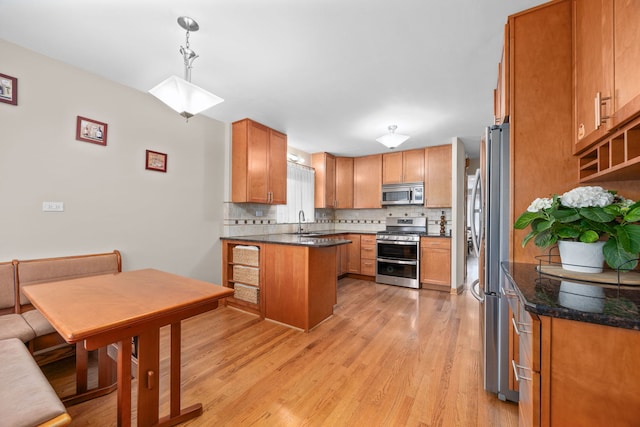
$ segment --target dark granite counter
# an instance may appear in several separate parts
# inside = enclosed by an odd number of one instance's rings
[[[561,318],[635,330],[640,330],[640,286],[633,287],[629,286],[602,285],[571,279],[571,281],[553,276],[542,274],[537,271],[538,264],[516,263],[503,262],[501,266],[525,307],[527,311],[540,315]]]
[[[271,234],[257,235],[241,236],[221,237],[221,240],[226,240],[241,241],[262,243],[279,244],[313,247],[326,247],[342,245],[351,243],[351,241],[346,239],[321,237],[329,234],[310,233],[301,235],[295,234]],[[334,232],[333,234],[340,234]]]

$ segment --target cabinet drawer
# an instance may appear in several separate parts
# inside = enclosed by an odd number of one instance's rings
[[[365,259],[374,260],[376,257],[376,246],[374,245],[365,244],[361,244],[361,259]]]
[[[376,260],[374,259],[362,259],[361,262],[360,274],[370,276],[375,276],[376,272]]]
[[[431,248],[446,249],[450,249],[451,243],[449,238],[421,238],[420,243],[420,247],[428,249]]]
[[[375,245],[376,243],[376,236],[374,235],[361,235],[361,244],[364,245]]]

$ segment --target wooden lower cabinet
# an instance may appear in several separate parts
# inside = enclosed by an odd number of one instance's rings
[[[353,242],[347,246],[347,273],[360,274],[361,262],[361,238],[360,234],[348,234],[347,239]]]
[[[376,237],[377,236],[373,235],[364,234],[360,236],[360,274],[368,276],[375,276],[376,272]]]
[[[420,243],[420,282],[423,288],[442,290],[448,292],[451,288],[451,242],[450,238],[442,237],[422,237]]]
[[[640,362],[640,331],[557,318],[532,315],[524,310],[521,304],[518,324],[519,334],[519,360],[514,362],[514,370],[518,372],[520,400],[519,405],[519,426],[550,426],[554,427],[571,426],[637,426],[640,419],[640,371],[636,368]]]

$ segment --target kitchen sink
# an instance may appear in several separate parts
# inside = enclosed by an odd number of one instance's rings
[[[304,232],[302,233],[295,232],[291,233],[287,233],[291,235],[296,235],[302,237],[316,237],[324,235],[322,233]]]

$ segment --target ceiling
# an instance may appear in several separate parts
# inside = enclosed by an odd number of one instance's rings
[[[185,43],[185,31],[177,25],[177,17],[187,15],[199,22],[200,30],[190,34],[190,47],[201,56],[195,60],[191,81],[226,100],[202,114],[228,123],[247,117],[288,134],[289,146],[308,152],[325,151],[340,155],[354,156],[388,152],[387,148],[375,141],[394,123],[398,133],[412,136],[399,150],[448,143],[453,136],[461,138],[470,157],[477,158],[479,140],[485,126],[492,122],[492,98],[502,46],[504,24],[508,15],[544,2],[540,0],[290,0],[93,0],[0,0],[0,38],[144,92],[172,74],[183,76],[183,61],[178,48]]]

